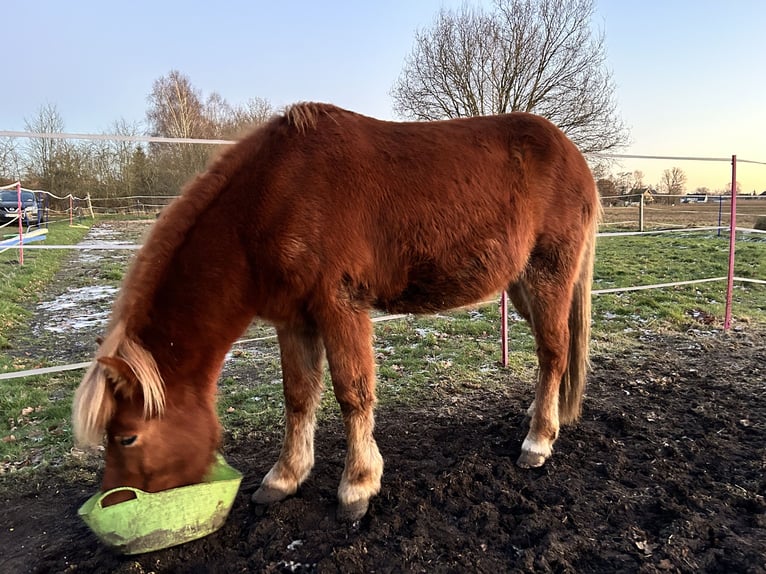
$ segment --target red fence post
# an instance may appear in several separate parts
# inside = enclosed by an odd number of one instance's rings
[[[501,296],[501,336],[502,358],[502,366],[507,368],[508,364],[508,298],[507,293],[504,289]]]
[[[731,326],[731,314],[734,270],[736,235],[736,199],[737,195],[736,186],[736,155],[732,155],[731,205],[730,210],[730,237],[729,250],[728,275],[724,327],[726,332]]]
[[[24,264],[23,250],[23,224],[22,220],[23,214],[23,205],[22,198],[20,181],[16,183],[17,191],[17,198],[18,220],[18,226],[19,256],[19,264],[22,265]]]

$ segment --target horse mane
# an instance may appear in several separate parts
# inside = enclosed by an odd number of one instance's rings
[[[284,113],[284,117],[290,126],[294,127],[298,133],[304,134],[308,129],[315,129],[321,116],[327,116],[336,121],[332,116],[342,113],[352,113],[330,104],[310,102],[300,102],[287,107]]]
[[[243,154],[238,153],[237,146],[233,146],[220,155],[205,172],[199,175],[184,187],[180,196],[163,209],[148,235],[143,247],[139,250],[125,278],[112,315],[112,322],[125,321],[128,334],[136,333],[147,321],[148,306],[153,296],[165,278],[165,271],[190,230],[197,222],[201,215],[224,188],[244,161]]]
[[[89,444],[98,443],[116,408],[115,392],[120,392],[119,382],[115,381],[111,384],[107,377],[107,368],[98,358],[111,357],[122,359],[134,373],[143,394],[146,418],[163,415],[165,405],[165,385],[153,355],[142,344],[139,334],[150,321],[149,313],[154,296],[164,281],[171,262],[192,229],[211,204],[228,185],[234,176],[242,171],[269,135],[286,127],[301,133],[315,128],[322,116],[331,117],[344,111],[330,104],[298,103],[287,108],[284,113],[259,126],[236,145],[230,146],[213,160],[207,170],[185,185],[180,196],[163,209],[128,271],[115,304],[105,338],[76,392],[73,409],[74,432],[78,443]]]
[[[148,324],[150,306],[154,295],[164,280],[166,271],[189,231],[232,178],[242,167],[253,146],[234,146],[228,148],[213,161],[208,169],[185,186],[181,194],[162,211],[126,275],[117,300],[114,305],[106,335],[76,392],[73,405],[73,427],[76,441],[82,445],[97,444],[116,409],[115,391],[120,390],[118,381],[110,382],[107,376],[107,367],[97,359],[111,356],[123,360],[133,372],[140,386],[144,400],[144,413],[147,418],[163,415],[165,407],[165,386],[154,357],[142,344],[138,334]],[[262,127],[257,129],[248,138],[256,137]]]
[[[163,415],[165,407],[165,393],[164,384],[157,365],[150,352],[134,340],[125,335],[123,323],[119,323],[116,328],[112,329],[102,343],[94,361],[90,365],[81,383],[76,392],[73,404],[73,424],[76,443],[86,445],[93,445],[99,442],[109,421],[114,413],[116,405],[115,393],[120,390],[121,381],[110,381],[107,375],[107,368],[98,359],[102,357],[112,357],[121,359],[132,371],[143,395],[145,419]]]
[[[288,107],[281,116],[276,116],[258,127],[239,143],[230,147],[218,156],[206,170],[185,186],[180,196],[164,209],[148,236],[144,246],[138,253],[130,270],[126,276],[112,316],[112,322],[124,320],[128,334],[136,333],[147,321],[148,303],[164,279],[164,273],[174,255],[187,237],[189,231],[218,195],[228,184],[234,175],[244,169],[244,165],[260,147],[261,143],[272,132],[285,124],[299,133],[315,128],[322,116],[330,117],[342,113],[351,113],[329,104],[302,102]]]

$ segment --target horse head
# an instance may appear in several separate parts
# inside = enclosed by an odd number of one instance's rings
[[[153,492],[201,482],[214,457],[220,438],[220,427],[212,400],[207,400],[172,379],[172,373],[164,380],[151,353],[138,343],[118,333],[106,338],[77,392],[74,404],[75,437],[80,444],[98,444],[105,440],[105,465],[101,487],[103,491],[125,486]],[[106,498],[104,505],[119,503],[133,496],[127,491],[120,491]]]

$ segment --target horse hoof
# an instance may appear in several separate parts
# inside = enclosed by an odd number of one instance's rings
[[[283,491],[269,486],[260,486],[251,497],[251,502],[261,505],[269,505],[283,500],[289,496],[289,493]]]
[[[357,521],[364,517],[367,512],[369,505],[369,500],[363,499],[353,503],[344,505],[340,505],[337,511],[337,519],[342,522],[352,523]]]
[[[542,466],[545,462],[546,458],[544,455],[532,452],[522,451],[522,452],[516,463],[518,467],[525,468],[537,468]]]

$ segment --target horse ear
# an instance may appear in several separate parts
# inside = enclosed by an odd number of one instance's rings
[[[115,394],[122,394],[128,397],[132,396],[135,389],[139,388],[140,384],[131,368],[122,358],[106,356],[97,358],[100,365],[103,367],[106,378],[112,385]]]

